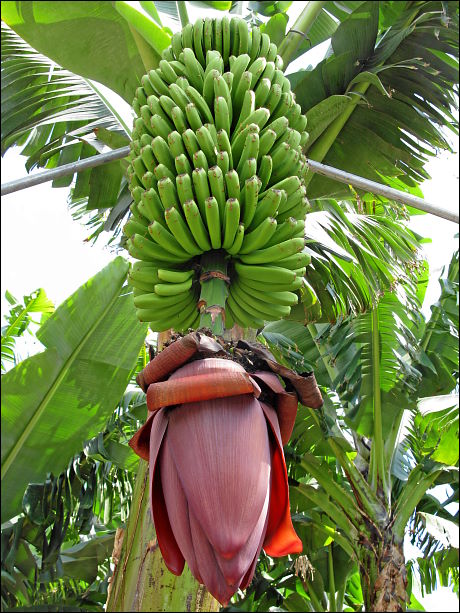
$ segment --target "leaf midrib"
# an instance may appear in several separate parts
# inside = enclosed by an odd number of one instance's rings
[[[1,468],[1,479],[3,480],[11,465],[20,451],[25,441],[31,434],[36,424],[42,415],[48,404],[73,363],[79,354],[89,337],[119,297],[119,292],[121,288],[121,284],[118,291],[104,310],[87,332],[80,343],[65,362],[60,372],[57,376],[54,382],[31,418],[26,425],[22,433],[5,458]]]

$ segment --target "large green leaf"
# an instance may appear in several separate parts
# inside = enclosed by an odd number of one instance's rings
[[[115,8],[113,2],[97,1],[71,1],[63,2],[41,1],[23,1],[17,2],[7,1],[2,3],[2,19],[36,50],[58,63],[62,67],[76,74],[99,82],[116,92],[130,104],[145,69],[133,36],[128,24]]]
[[[39,288],[27,296],[24,296],[23,303],[19,303],[7,290],[4,296],[11,306],[9,313],[5,317],[7,324],[1,329],[1,364],[2,374],[6,369],[7,362],[16,364],[16,357],[14,351],[15,340],[24,334],[32,320],[30,313],[42,313],[41,323],[54,311],[54,306],[51,300],[49,300],[43,288]]]
[[[147,328],[136,320],[131,295],[122,289],[129,265],[123,258],[118,257],[65,301],[40,329],[37,336],[47,350],[26,360],[4,375],[2,389],[2,521],[18,513],[21,505],[21,498],[28,483],[42,481],[49,471],[57,472],[65,468],[71,456],[81,448],[83,441],[100,430],[121,397],[136,361]]]
[[[307,249],[312,258],[312,263],[307,269],[304,287],[301,291],[301,303],[291,310],[291,319],[303,322],[334,322],[341,316],[365,312],[374,304],[381,292],[385,291],[407,275],[406,267],[416,258],[418,244],[415,236],[397,220],[389,207],[382,207],[373,214],[356,213],[353,203],[345,202],[340,206],[336,201],[323,199],[314,204],[315,211],[306,215],[305,233],[307,240]],[[371,212],[375,206],[365,202],[363,208]]]
[[[312,127],[313,137],[305,148],[307,157],[361,176],[415,194],[419,184],[428,177],[425,167],[428,155],[434,155],[438,149],[451,149],[441,130],[447,128],[456,131],[457,122],[451,112],[458,104],[458,11],[453,9],[446,20],[444,2],[407,4],[404,11],[390,15],[391,11],[381,10],[378,41],[374,49],[378,3],[356,3],[353,12],[336,15],[341,21],[333,35],[331,53],[312,70],[304,70],[289,76],[298,100]],[[319,175],[309,174],[308,198],[330,197],[341,198],[351,195],[348,186]],[[341,96],[355,94],[347,103]],[[328,11],[338,7],[335,3],[328,3]],[[321,125],[314,123],[319,116]],[[331,109],[329,117],[323,112]]]

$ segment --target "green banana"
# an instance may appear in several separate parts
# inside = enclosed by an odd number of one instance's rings
[[[230,21],[228,17],[224,16],[222,20],[222,44],[224,65],[227,66],[229,59],[231,47],[230,34]]]
[[[197,202],[203,221],[205,218],[205,202],[210,196],[209,186],[207,176],[207,172],[202,168],[198,168],[193,170],[192,175],[192,179]]]
[[[138,205],[138,209],[141,213],[149,222],[156,221],[165,225],[164,214],[164,210],[159,197],[155,189],[151,189],[147,191],[144,191],[141,197],[141,201]]]
[[[182,206],[183,206],[186,201],[194,199],[194,194],[192,184],[191,175],[183,173],[177,176],[176,179],[176,187],[179,200]]]
[[[173,53],[176,58],[179,58],[183,48],[182,43],[182,37],[181,32],[176,32],[178,33],[173,34],[171,41],[171,46]]]
[[[168,177],[166,177],[158,181],[157,187],[161,202],[165,210],[173,206],[175,207],[179,207],[179,201],[177,193],[174,182]]]
[[[128,275],[128,285],[139,290],[149,293],[154,291],[154,284],[150,283],[148,283],[135,279],[130,275]]]
[[[264,321],[256,318],[251,318],[238,304],[234,299],[231,292],[231,287],[230,289],[230,293],[227,299],[227,303],[231,311],[234,320],[238,322],[242,327],[247,328],[255,328],[259,329],[264,327]]]
[[[215,123],[217,131],[224,130],[228,135],[230,132],[230,126],[229,111],[227,103],[225,98],[219,96],[215,98],[214,103]]]
[[[172,131],[168,136],[167,140],[170,151],[174,158],[176,158],[181,155],[186,153],[185,149],[183,144],[181,135],[176,131]]]
[[[235,122],[235,118],[240,116],[242,108],[246,93],[248,91],[251,89],[252,78],[252,74],[246,70],[242,75],[239,81],[236,81],[237,85],[232,91],[233,119]],[[254,100],[255,103],[255,97]]]
[[[258,175],[261,180],[261,189],[265,190],[269,183],[271,177],[273,165],[272,159],[270,155],[265,155],[261,158],[258,170]]]
[[[200,255],[203,251],[196,243],[189,229],[179,211],[174,206],[165,211],[165,219],[169,229],[176,240],[183,248],[186,251],[192,256]]]
[[[186,110],[186,117],[190,128],[194,131],[200,128],[203,124],[199,113],[194,103],[189,103],[186,107],[185,112]]]
[[[293,306],[298,304],[298,295],[290,291],[271,291],[269,292],[258,290],[251,286],[246,280],[239,278],[238,283],[245,292],[252,295],[259,300],[265,302],[270,302],[275,304],[279,304],[287,306]]]
[[[215,98],[223,97],[228,107],[229,121],[230,125],[232,122],[232,101],[230,91],[228,85],[226,81],[221,75],[215,77],[213,81],[214,87],[214,92]],[[209,105],[210,107],[213,105]]]
[[[244,190],[244,197],[241,199],[244,201],[242,222],[247,229],[251,223],[253,218],[256,211],[258,194],[260,189],[258,177],[254,176],[245,181]]]
[[[261,32],[259,27],[255,26],[252,27],[251,36],[252,38],[250,56],[250,61],[252,64],[256,58],[259,54],[261,38]]]
[[[173,173],[165,166],[162,164],[158,164],[154,169],[154,175],[158,186],[158,181],[162,180],[160,179],[169,178],[173,182],[175,178]]]
[[[194,168],[202,168],[206,171],[208,171],[209,167],[208,161],[206,156],[203,151],[199,150],[193,154],[193,162]]]
[[[221,246],[221,227],[219,213],[219,206],[216,199],[212,196],[207,198],[205,204],[205,216],[209,235],[211,240],[212,249],[219,249]]]
[[[184,50],[187,48],[193,49],[193,24],[189,23],[187,24],[186,24],[182,30],[181,35],[182,49]]]
[[[203,49],[203,29],[204,23],[203,19],[199,18],[195,22],[193,26],[193,39],[195,56],[203,68],[205,65],[205,59]]]
[[[176,82],[178,76],[172,67],[170,63],[171,60],[167,61],[163,58],[159,63],[159,67],[161,71],[163,79],[169,85]],[[179,34],[179,41],[180,39],[180,32]]]
[[[231,247],[227,248],[227,252],[231,255],[236,255],[241,247],[244,237],[244,225],[240,223],[237,230],[234,241]]]
[[[245,235],[239,254],[247,254],[257,250],[263,248],[276,231],[277,225],[276,219],[272,217],[266,217],[254,230],[246,234]]]
[[[213,20],[207,16],[205,19],[203,32],[204,40],[204,48],[206,53],[213,48]]]
[[[223,220],[224,211],[225,207],[226,196],[225,183],[223,174],[221,170],[218,166],[212,166],[208,171],[208,180],[211,194],[216,198],[219,207],[219,211],[220,219]]]
[[[278,50],[276,45],[274,43],[270,43],[269,48],[269,50],[267,54],[267,61],[272,62],[276,59]]]
[[[231,53],[233,56],[237,56],[239,51],[239,35],[238,20],[234,17],[230,22],[230,33],[231,49]]]
[[[190,159],[193,159],[193,154],[200,149],[195,133],[191,129],[187,129],[182,135],[182,139],[186,150]]]
[[[192,169],[189,161],[187,155],[183,154],[181,154],[175,158],[175,167],[178,175],[185,174],[191,175]]]
[[[248,53],[249,49],[250,42],[249,35],[249,30],[246,22],[242,19],[238,21],[239,43],[238,53],[240,56]]]
[[[238,175],[236,171],[232,169],[225,174],[225,179],[227,195],[228,198],[233,198],[239,200],[240,198],[240,184]]]
[[[148,228],[150,235],[155,242],[166,251],[178,257],[183,257],[190,258],[190,256],[169,231],[169,230],[157,222],[155,220]]]
[[[266,247],[270,247],[271,246],[289,239],[290,238],[299,236],[303,236],[304,230],[304,220],[297,220],[293,217],[289,217],[286,221],[278,225],[277,229],[272,238],[267,242]]]
[[[183,297],[181,295],[167,296],[160,296],[152,291],[152,292],[137,296],[134,297],[134,306],[140,309],[157,309],[161,311],[164,307],[168,307],[176,305],[181,300],[190,295],[190,290],[185,290]]]
[[[311,261],[311,257],[310,253],[303,251],[300,252],[285,258],[279,261],[279,265],[292,270],[298,270],[302,268],[310,265]]]
[[[198,90],[201,90],[203,87],[204,71],[202,66],[197,59],[194,52],[191,48],[183,48],[183,60],[186,70],[186,75],[188,79],[192,86]]]
[[[134,266],[129,273],[129,277],[133,279],[144,283],[153,285],[161,280],[158,275],[158,270],[156,267],[140,269],[134,269]]]
[[[229,160],[229,166],[233,167],[233,162],[232,149],[227,132],[223,130],[219,130],[217,133],[217,142],[220,152],[226,152],[228,156]]]
[[[234,260],[234,267],[237,274],[244,279],[251,279],[260,282],[271,284],[281,284],[288,285],[294,282],[296,277],[295,273],[293,271],[277,266],[267,266],[263,265],[259,266],[253,265],[248,265]]]
[[[168,96],[169,91],[168,86],[163,80],[158,69],[150,70],[148,74],[149,80],[153,88],[153,93],[159,96],[163,95]]]
[[[233,165],[237,165],[243,152],[247,136],[250,133],[255,133],[259,134],[260,128],[255,124],[250,124],[241,131],[233,142],[232,141],[231,149]],[[260,144],[260,137],[259,142]]]
[[[217,154],[217,164],[218,166],[221,170],[224,176],[228,171],[230,165],[229,160],[229,156],[227,152],[228,151],[219,151]]]
[[[220,19],[215,19],[214,22],[214,44],[216,49],[219,53],[221,56],[223,52],[222,43],[222,23]]]
[[[177,295],[182,293],[191,288],[193,280],[191,278],[186,281],[179,283],[175,283],[155,284],[155,293],[161,296],[168,296]]]
[[[135,98],[137,99],[139,105],[142,106],[146,104],[147,104],[147,97],[142,87],[138,87],[136,90],[135,94]]]
[[[179,106],[175,106],[172,110],[172,119],[175,127],[178,133],[181,134],[188,129],[188,125],[185,114]]]
[[[211,166],[215,164],[216,160],[216,151],[213,139],[208,129],[204,125],[196,131],[196,136],[199,146],[206,156],[209,165]]]
[[[136,313],[139,320],[147,322],[155,321],[156,324],[169,322],[172,317],[186,308],[193,302],[192,294],[188,293],[180,297],[180,300],[176,300],[176,304],[160,309],[155,307],[148,309],[137,309]],[[156,285],[162,285],[161,283]],[[168,297],[170,294],[166,294]],[[168,327],[172,327],[170,324]]]
[[[243,184],[247,178],[248,179],[256,174],[257,170],[257,158],[249,158],[243,165],[241,172],[240,180]]]
[[[234,199],[228,199],[225,203],[224,213],[223,217],[224,221],[223,226],[224,235],[222,244],[222,248],[227,249],[233,245],[239,224],[240,214],[240,206],[238,200]]]
[[[147,171],[143,176],[141,180],[146,190],[148,190],[152,188],[156,188],[157,182],[155,175],[151,172]]]
[[[305,245],[305,242],[303,238],[293,238],[268,248],[258,250],[246,255],[241,255],[241,261],[246,264],[264,264],[268,262],[275,262],[301,251]]]
[[[211,250],[211,245],[207,231],[202,219],[200,212],[196,204],[193,200],[190,200],[185,202],[183,207],[188,226],[196,243],[203,251],[207,251]]]
[[[198,90],[192,86],[190,86],[186,89],[186,93],[190,99],[196,106],[204,122],[213,123],[214,120],[210,109],[205,100]]]
[[[214,79],[221,76],[220,72],[216,68],[209,71],[204,80],[203,91],[203,97],[207,105],[210,109],[213,108],[215,95],[214,88]]]
[[[151,240],[135,234],[128,239],[128,243],[133,246],[136,253],[141,255],[144,257],[133,256],[137,259],[159,261],[167,263],[172,262],[182,263],[187,261],[190,257],[188,254],[184,255],[176,255],[166,250],[158,244],[155,243]]]
[[[148,171],[152,171],[158,164],[158,162],[154,155],[151,145],[145,145],[140,150],[140,154],[145,167]]]
[[[158,279],[165,282],[172,283],[180,283],[188,281],[194,274],[194,270],[183,271],[179,271],[163,269],[158,269]]]
[[[257,83],[265,69],[267,63],[265,57],[259,57],[252,63],[248,70],[252,76],[252,88],[254,89]]]
[[[165,140],[159,136],[156,136],[152,141],[152,145],[151,145],[155,158],[158,160],[159,164],[163,164],[174,174],[175,170],[174,161],[167,144]]]
[[[294,292],[298,290],[302,287],[303,283],[303,279],[298,277],[294,278],[296,279],[290,283],[269,283],[264,281],[260,281],[253,279],[244,278],[240,276],[239,281],[244,285],[248,285],[252,288],[257,291],[264,292]]]
[[[270,79],[263,77],[256,86],[254,90],[255,94],[255,104],[256,108],[262,107],[267,100],[270,92],[271,87],[271,83]]]
[[[233,64],[230,69],[235,83],[239,83],[241,78],[243,74],[247,69],[250,62],[250,56],[246,53],[244,53],[235,58]]]
[[[123,233],[128,237],[129,237],[136,233],[140,234],[142,236],[147,236],[148,232],[147,227],[140,223],[134,219],[129,219],[126,223],[123,228]]]
[[[257,159],[259,152],[259,134],[256,132],[252,133],[248,133],[246,137],[244,146],[240,157],[238,161],[237,171],[240,176],[242,175],[243,167],[247,160],[251,158]],[[235,156],[234,158],[235,162],[236,162]],[[243,182],[243,179],[240,180]]]
[[[290,306],[260,300],[244,290],[240,285],[238,280],[231,285],[233,296],[238,302],[247,312],[250,316],[255,317],[261,316],[266,320],[275,320],[281,317],[287,317],[290,313]]]
[[[239,114],[236,123],[235,121],[235,117],[233,122],[234,126],[234,131],[232,137],[232,142],[236,138],[238,129],[240,125],[244,122],[245,126],[248,123],[247,118],[254,112],[255,108],[255,93],[251,90],[247,90],[244,94],[243,101],[241,105],[241,110]]]

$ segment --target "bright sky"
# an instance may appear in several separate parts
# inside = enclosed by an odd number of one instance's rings
[[[18,299],[40,287],[44,288],[49,298],[57,305],[111,261],[115,255],[103,246],[103,238],[94,247],[85,242],[88,232],[83,226],[73,220],[66,204],[68,188],[52,189],[49,184],[43,184],[3,197],[1,205],[1,304],[3,317],[6,303],[4,296],[6,288]],[[429,317],[429,306],[436,301],[439,295],[438,276],[443,266],[447,266],[459,242],[454,237],[459,227],[452,223],[430,215],[421,215],[413,218],[410,227],[423,236],[431,238],[433,242],[423,247],[430,266],[430,281],[423,310],[425,315]],[[430,202],[457,211],[459,206],[458,157],[458,138],[451,141],[455,154],[443,153],[430,161],[426,168],[433,179],[425,182],[422,187],[425,198]],[[428,611],[458,611],[458,598],[447,588],[440,588],[432,595],[421,599]],[[7,152],[2,162],[2,183],[25,176],[24,161],[16,149]],[[29,339],[18,344],[21,358],[40,350],[40,343],[31,344]],[[316,63],[324,52],[324,45],[314,57],[309,57],[307,63]],[[417,556],[417,551],[406,545],[406,555],[412,557]],[[129,110],[123,102],[121,110],[125,118],[129,116]],[[297,8],[304,4],[296,1]]]

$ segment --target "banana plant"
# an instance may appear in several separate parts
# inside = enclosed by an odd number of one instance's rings
[[[276,556],[299,552],[301,544],[291,524],[283,447],[291,433],[298,399],[311,408],[321,407],[311,374],[298,375],[248,340],[269,321],[293,318],[308,325],[375,308],[364,319],[357,317],[355,334],[364,336],[360,350],[345,341],[343,370],[337,372],[323,359],[336,393],[349,382],[344,397],[345,423],[361,438],[373,437],[366,477],[351,461],[346,438],[335,431],[326,441],[330,454],[340,464],[350,487],[343,489],[333,470],[308,450],[299,461],[300,470],[311,475],[349,519],[348,555],[357,547],[365,606],[403,606],[405,597],[401,537],[410,503],[401,507],[394,542],[385,537],[391,506],[390,467],[399,416],[388,425],[383,418],[382,403],[406,393],[403,384],[412,385],[412,370],[394,386],[386,374],[406,364],[390,341],[387,354],[380,356],[380,314],[390,320],[396,302],[375,306],[378,297],[412,275],[419,238],[400,226],[401,210],[391,219],[377,216],[373,198],[311,175],[304,154],[416,194],[428,155],[448,146],[438,127],[452,124],[450,88],[457,82],[455,33],[458,28],[458,8],[451,3],[405,4],[396,9],[391,3],[308,3],[286,36],[288,3],[270,3],[268,23],[258,21],[256,3],[247,19],[200,17],[191,25],[185,2],[176,3],[183,30],[174,33],[162,25],[161,3],[142,2],[140,11],[126,2],[93,2],[89,19],[86,3],[3,3],[2,19],[33,48],[21,48],[27,60],[17,69],[21,44],[10,31],[6,37],[5,74],[17,90],[3,90],[4,98],[29,96],[18,80],[18,70],[26,74],[39,96],[20,113],[10,105],[5,126],[5,147],[39,138],[39,146],[27,151],[46,164],[65,141],[71,159],[94,153],[74,142],[95,127],[98,141],[114,147],[130,138],[131,152],[125,161],[77,176],[73,199],[88,198],[87,211],[96,208],[105,229],[115,230],[126,219],[121,244],[136,261],[129,274],[138,319],[157,332],[202,327],[219,337],[232,328],[241,339],[220,341],[198,332],[172,343],[140,373],[138,382],[147,393],[148,421],[130,442],[139,455],[150,462],[151,501],[156,537],[140,522],[145,506],[145,466],[141,467],[134,497],[136,513],[131,515],[108,609],[142,607],[143,594],[124,589],[136,551],[144,550],[136,584],[145,584],[143,572],[162,577],[159,550],[173,574],[180,575],[185,557],[194,577],[225,605],[237,590],[250,584],[261,548]],[[185,449],[173,442],[181,430],[164,406],[191,405],[210,402],[222,419],[232,408],[238,445],[217,445],[221,431],[210,414],[195,430],[215,433]],[[308,38],[312,46],[330,37],[332,48],[314,70],[282,74]],[[119,118],[93,81],[106,85],[133,106],[133,129],[118,130],[102,122]],[[238,482],[246,484],[239,500],[241,528],[231,538],[215,529],[220,512],[232,519],[232,505],[221,503]],[[183,480],[191,462],[186,453],[198,458],[196,489],[204,494],[233,462],[239,478],[220,481],[206,508],[197,504],[191,471],[185,487]],[[189,575],[159,592],[158,607],[175,607],[171,591],[198,603],[201,597]],[[34,81],[36,67],[46,65],[43,55],[62,66],[56,78]],[[389,557],[399,569],[396,595],[391,594],[382,561]],[[254,433],[250,467],[244,466],[244,444],[236,460],[234,451],[249,431]],[[208,471],[211,454],[223,454],[218,475]],[[204,3],[241,13],[241,3]],[[144,564],[153,537],[158,539],[157,554]],[[116,55],[91,53],[95,46],[117,49]],[[409,340],[412,324],[397,310]],[[40,128],[52,122],[58,141]],[[332,520],[330,501],[322,497],[324,513]],[[409,491],[418,502],[415,471]],[[5,471],[12,467],[18,441],[9,456]],[[206,606],[212,611],[218,604],[206,593]],[[438,476],[435,469],[423,478],[426,485]],[[235,407],[241,393],[254,397]],[[356,536],[376,547],[368,552]],[[198,371],[185,362],[199,358]],[[348,198],[352,203],[340,204],[330,198]],[[331,607],[334,582],[329,572]],[[232,361],[210,355],[232,354]],[[388,426],[389,448],[382,444]],[[249,523],[255,531],[248,541]],[[62,88],[61,77],[72,85]],[[312,491],[300,488],[307,499]],[[283,377],[284,388],[273,373]]]

